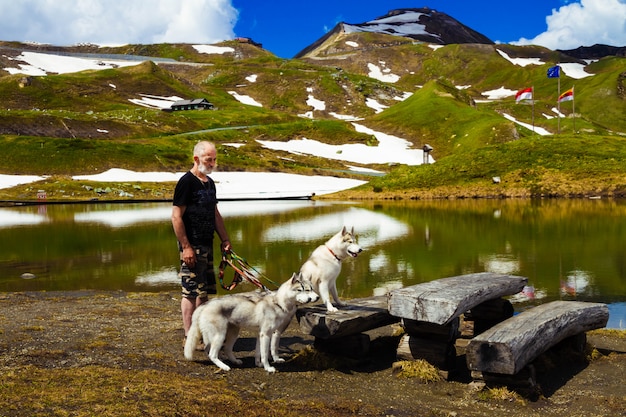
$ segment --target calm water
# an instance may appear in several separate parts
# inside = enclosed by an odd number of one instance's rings
[[[338,283],[341,297],[350,298],[382,294],[391,289],[460,274],[489,271],[521,275],[529,278],[529,287],[514,298],[519,308],[557,299],[603,302],[610,305],[609,328],[626,328],[626,201],[594,200],[557,201],[547,200],[535,201],[466,200],[462,201],[360,203],[293,201],[220,202],[235,251],[273,281],[282,282],[298,269],[314,248],[346,225],[354,227],[364,251],[359,257],[345,262]],[[38,206],[0,209],[0,291],[44,291],[91,289],[135,291],[178,290],[177,274],[178,253],[169,217],[171,208],[170,203],[132,204],[100,204]],[[239,290],[252,290],[252,285],[240,285]],[[227,270],[227,280],[232,279],[232,270]]]

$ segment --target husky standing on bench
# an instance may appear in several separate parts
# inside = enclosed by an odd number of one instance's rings
[[[294,273],[291,278],[281,285],[277,291],[264,293],[254,292],[227,295],[213,299],[197,308],[193,313],[192,320],[184,350],[184,355],[187,360],[192,360],[194,350],[201,336],[208,349],[209,359],[222,370],[229,371],[230,367],[220,360],[219,353],[223,345],[225,355],[229,361],[240,366],[242,362],[233,355],[233,347],[242,326],[259,329],[255,359],[257,366],[262,365],[267,372],[276,372],[275,368],[269,364],[270,349],[274,362],[283,362],[277,353],[280,336],[294,315],[298,304],[318,301],[318,296],[314,291],[309,281]]]
[[[341,265],[343,260],[349,257],[356,257],[362,250],[358,244],[354,235],[354,227],[348,232],[345,226],[339,232],[332,237],[323,245],[318,246],[307,260],[301,267],[300,272],[305,279],[309,279],[315,291],[326,305],[328,312],[335,312],[339,310],[331,303],[331,295],[336,304],[340,306],[344,304],[339,299],[336,283],[337,278],[341,270]]]

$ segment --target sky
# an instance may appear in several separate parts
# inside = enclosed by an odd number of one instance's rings
[[[262,44],[264,48],[282,58],[290,58],[318,39],[340,22],[356,24],[373,20],[394,9],[428,7],[447,14],[498,43],[535,44],[554,49],[568,49],[600,43],[616,46],[626,46],[626,0],[528,0],[521,2],[485,0],[432,0],[418,2],[407,0],[344,0],[305,2],[289,0],[5,0],[0,0],[0,40],[45,43],[63,46],[85,43],[108,45],[164,43],[215,43],[237,37],[249,37]]]

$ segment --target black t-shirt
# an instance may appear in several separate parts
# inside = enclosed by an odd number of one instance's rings
[[[189,241],[192,245],[199,245],[212,246],[213,239],[215,228],[215,210],[217,202],[215,182],[209,177],[207,182],[203,182],[189,171],[180,178],[175,188],[173,200],[173,205],[186,207],[183,217],[183,221]]]

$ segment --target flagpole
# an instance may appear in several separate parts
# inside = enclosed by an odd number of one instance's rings
[[[533,122],[533,135],[535,132],[535,86],[533,85],[530,89],[532,97],[532,105],[533,105],[531,118]]]
[[[575,120],[576,119],[575,112],[575,101],[574,86],[572,86],[572,111],[573,123],[573,127],[574,133],[576,133]]]
[[[561,114],[560,109],[560,100],[558,99],[560,96],[560,75],[559,73],[558,82],[557,102],[558,126],[557,131],[557,134],[560,134],[560,118]]]

